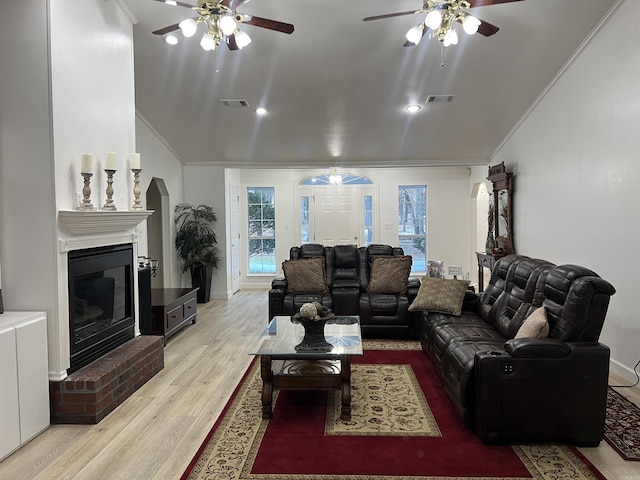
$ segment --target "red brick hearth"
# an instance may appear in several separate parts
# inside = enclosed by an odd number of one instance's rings
[[[163,337],[142,335],[135,338],[122,345],[85,367],[73,373],[60,382],[50,382],[51,424],[95,424],[99,422],[164,367]]]

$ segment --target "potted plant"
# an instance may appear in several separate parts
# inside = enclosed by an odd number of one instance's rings
[[[213,227],[217,220],[217,216],[211,207],[203,204],[197,206],[185,203],[175,206],[175,222],[177,229],[175,240],[175,244],[179,257],[182,261],[182,270],[191,274],[193,288],[199,287],[197,295],[199,304],[209,302],[210,296],[211,282],[213,270],[217,270],[223,261],[217,243],[217,239]]]

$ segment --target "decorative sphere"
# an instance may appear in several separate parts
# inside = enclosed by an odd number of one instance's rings
[[[318,311],[316,307],[313,303],[306,303],[301,306],[300,311],[300,316],[303,317],[311,319],[315,317],[317,315]]]

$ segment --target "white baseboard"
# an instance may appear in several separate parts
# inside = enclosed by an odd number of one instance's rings
[[[623,378],[627,383],[631,384],[635,383],[638,379],[636,374],[633,369],[631,369],[621,364],[615,360],[611,359],[610,362],[610,368],[611,372]]]

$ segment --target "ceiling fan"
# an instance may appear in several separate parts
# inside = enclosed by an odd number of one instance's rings
[[[430,38],[436,37],[444,47],[458,44],[458,37],[453,25],[457,22],[462,24],[465,32],[470,35],[478,32],[485,36],[492,36],[500,29],[491,23],[478,19],[465,11],[470,8],[497,4],[508,3],[523,0],[425,0],[422,9],[367,17],[362,21],[368,21],[400,16],[427,14],[422,22],[408,31],[406,35],[407,40],[403,46],[407,47],[417,45],[426,33],[430,32]]]
[[[187,38],[195,35],[199,24],[204,24],[206,29],[200,43],[201,47],[207,51],[213,50],[224,41],[230,50],[239,50],[250,43],[251,39],[247,33],[239,29],[239,24],[245,24],[289,34],[295,30],[292,24],[236,12],[237,8],[248,2],[250,0],[198,0],[196,5],[190,4],[175,0],[153,0],[165,4],[192,9],[196,12],[197,16],[186,19],[178,23],[157,30],[152,33],[163,37],[167,43],[174,44],[180,41],[179,31]]]

